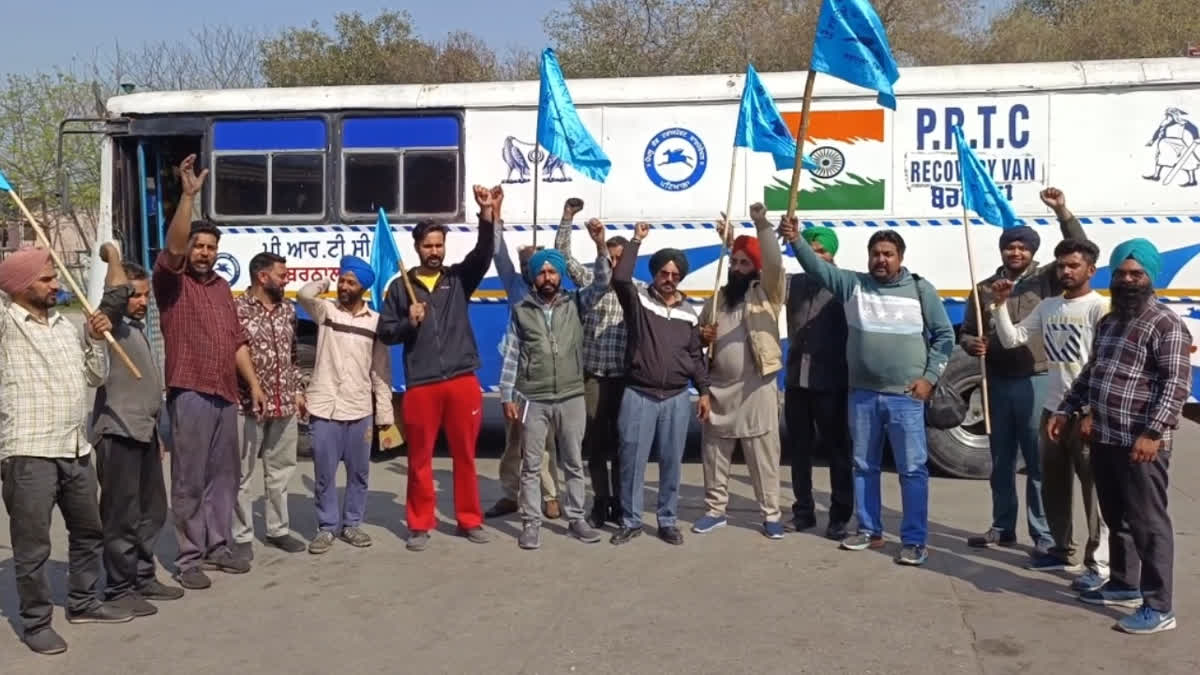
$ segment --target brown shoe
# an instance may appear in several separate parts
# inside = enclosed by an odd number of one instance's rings
[[[508,498],[501,498],[488,510],[484,514],[485,518],[495,518],[500,517],[517,512],[519,510],[519,506],[516,501]]]
[[[543,513],[546,518],[552,520],[561,518],[561,510],[560,505],[557,499],[544,500],[543,507]]]

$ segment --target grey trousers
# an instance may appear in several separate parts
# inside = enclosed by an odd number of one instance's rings
[[[522,448],[523,430],[521,425],[510,421],[506,417],[505,422],[506,441],[500,462],[499,475],[504,497],[517,502],[520,488],[520,477],[523,455]],[[558,489],[557,480],[558,470],[554,439],[551,434],[545,441],[541,474],[541,493],[544,501],[554,500],[558,498]]]
[[[582,444],[586,426],[586,407],[584,397],[580,395],[563,401],[541,403],[530,400],[522,428],[523,461],[521,468],[520,497],[522,522],[540,524],[542,518],[541,507],[541,478],[542,464],[548,435],[553,432],[560,466],[564,472],[565,488],[562,500],[563,511],[568,522],[583,519],[586,481],[582,457]]]
[[[204,559],[222,551],[232,543],[232,524],[234,507],[237,500],[240,465],[239,460],[236,405],[214,396],[188,390],[172,389],[168,399],[168,411],[171,424],[173,444],[170,454],[171,466],[171,507],[176,527],[178,543],[177,568],[180,573],[199,567]]]
[[[297,464],[298,425],[295,416],[283,418],[267,418],[260,422],[256,418],[238,414],[239,447],[241,458],[241,474],[233,530],[234,540],[239,543],[250,543],[254,537],[251,493],[256,465],[262,458],[265,503],[266,536],[281,537],[290,534],[287,498],[287,487]]]

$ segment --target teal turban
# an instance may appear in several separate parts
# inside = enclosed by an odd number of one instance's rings
[[[815,240],[819,242],[824,250],[832,256],[836,255],[839,245],[838,237],[832,228],[822,226],[808,227],[801,231],[801,235],[805,241],[811,244]]]
[[[1143,238],[1136,238],[1121,243],[1113,249],[1110,261],[1114,274],[1116,270],[1126,259],[1133,259],[1141,265],[1150,279],[1152,284],[1156,283],[1158,275],[1161,269],[1161,256],[1156,247],[1149,241]]]
[[[530,259],[527,273],[527,277],[530,283],[532,283],[547,261],[556,269],[560,276],[560,278],[566,275],[566,260],[561,252],[553,248],[542,249],[534,253]]]

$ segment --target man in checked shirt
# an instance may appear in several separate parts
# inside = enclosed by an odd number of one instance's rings
[[[1180,317],[1154,297],[1154,283],[1162,263],[1158,251],[1148,240],[1138,238],[1122,243],[1114,249],[1109,263],[1113,269],[1111,285],[1112,311],[1097,324],[1090,360],[1047,425],[1047,436],[1057,442],[1072,415],[1088,407],[1094,419],[1090,435],[1092,467],[1102,514],[1110,528],[1111,579],[1098,590],[1081,592],[1079,600],[1092,604],[1137,608],[1135,613],[1118,621],[1117,628],[1131,634],[1150,634],[1177,628],[1172,606],[1173,556],[1173,527],[1167,510],[1168,472],[1173,432],[1190,391],[1192,338]]]
[[[595,498],[588,522],[592,527],[601,528],[606,521],[620,527],[622,512],[619,496],[619,435],[617,422],[624,389],[626,334],[624,314],[614,290],[610,288],[583,313],[583,354],[586,418],[583,452],[587,459]],[[555,246],[566,258],[568,275],[577,288],[588,288],[593,282],[593,271],[578,261],[571,253],[572,218],[583,205],[579,200],[569,200],[564,207],[564,215],[556,233]],[[608,238],[605,243],[613,268],[619,262],[628,241],[621,235]],[[599,220],[593,218],[587,222],[588,235],[597,243],[605,230]],[[643,282],[634,280],[638,288],[645,287]]]

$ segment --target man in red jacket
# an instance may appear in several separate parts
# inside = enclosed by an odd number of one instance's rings
[[[494,244],[493,210],[503,199],[499,186],[490,190],[478,185],[474,187],[476,201],[480,208],[477,243],[459,264],[444,266],[446,227],[428,220],[417,225],[412,234],[421,265],[407,273],[416,297],[411,301],[400,277],[392,281],[378,325],[378,337],[385,345],[404,344],[404,364],[407,387],[403,403],[403,420],[408,439],[407,521],[410,532],[407,548],[412,551],[425,550],[434,525],[436,497],[433,484],[432,456],[439,431],[444,429],[453,460],[455,510],[459,534],[478,544],[490,540],[482,527],[482,517],[475,464],[476,443],[481,424],[482,393],[475,373],[481,362],[468,314],[469,300],[490,267]]]

